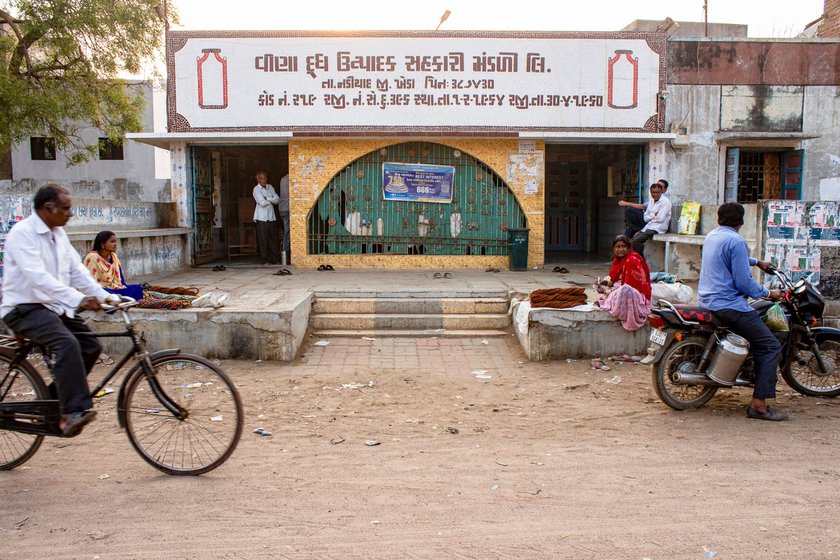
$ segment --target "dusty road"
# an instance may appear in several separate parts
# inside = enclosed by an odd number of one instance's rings
[[[528,364],[513,338],[486,340],[332,340],[327,347],[311,346],[295,364],[222,362],[240,388],[246,407],[246,431],[234,456],[216,471],[198,478],[172,477],[156,472],[135,454],[117,424],[109,396],[98,402],[99,419],[74,440],[47,440],[36,456],[21,469],[0,473],[0,559],[242,558],[349,559],[443,558],[468,559],[626,558],[631,559],[826,559],[840,556],[840,402],[799,397],[782,384],[778,407],[791,412],[793,420],[783,425],[745,419],[746,390],[721,393],[700,411],[674,413],[655,399],[647,368],[627,363],[607,372],[590,370],[588,362]],[[269,438],[251,433],[258,426],[274,432]],[[486,370],[489,380],[475,379],[474,370]]]

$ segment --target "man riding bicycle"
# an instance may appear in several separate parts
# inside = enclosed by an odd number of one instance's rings
[[[92,369],[102,349],[96,338],[76,335],[92,331],[76,314],[76,310],[101,310],[100,300],[105,301],[110,295],[93,279],[70,242],[63,227],[73,215],[71,194],[66,187],[56,184],[47,184],[38,189],[34,197],[34,213],[12,228],[6,240],[0,318],[17,334],[45,347],[54,358],[53,370],[54,386],[50,387],[51,393],[57,393],[62,414],[60,426],[65,437],[77,435],[95,416],[86,376]]]

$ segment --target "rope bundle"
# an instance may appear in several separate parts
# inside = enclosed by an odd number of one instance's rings
[[[545,307],[562,309],[585,304],[587,299],[585,293],[585,289],[581,287],[569,287],[567,288],[554,288],[534,290],[530,295],[530,299],[532,307]]]
[[[173,310],[191,307],[191,301],[187,299],[168,299],[146,298],[139,301],[137,307],[148,309],[164,309]]]
[[[162,294],[166,294],[186,296],[198,296],[199,292],[199,288],[193,287],[172,287],[172,288],[160,286],[153,286],[145,284],[143,286],[144,291],[150,291]]]

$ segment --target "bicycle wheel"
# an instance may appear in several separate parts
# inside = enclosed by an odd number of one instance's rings
[[[174,475],[197,475],[205,473],[221,465],[233,452],[241,436],[243,421],[241,400],[232,382],[219,368],[204,358],[186,354],[177,354],[153,358],[157,383],[168,398],[186,411],[186,418],[178,419],[157,397],[148,378],[141,370],[129,379],[124,402],[121,410],[130,442],[144,460],[163,472]]]
[[[5,348],[0,348],[0,379],[4,380],[0,390],[0,400],[20,402],[49,399],[44,381],[29,362],[23,361],[11,371],[9,367],[15,355],[15,351]],[[32,457],[42,443],[45,436],[0,429],[0,470],[10,470],[22,464]]]

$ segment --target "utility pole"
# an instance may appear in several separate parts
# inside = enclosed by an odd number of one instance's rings
[[[708,0],[704,0],[703,6],[704,16],[704,31],[705,37],[709,37],[708,22]]]

